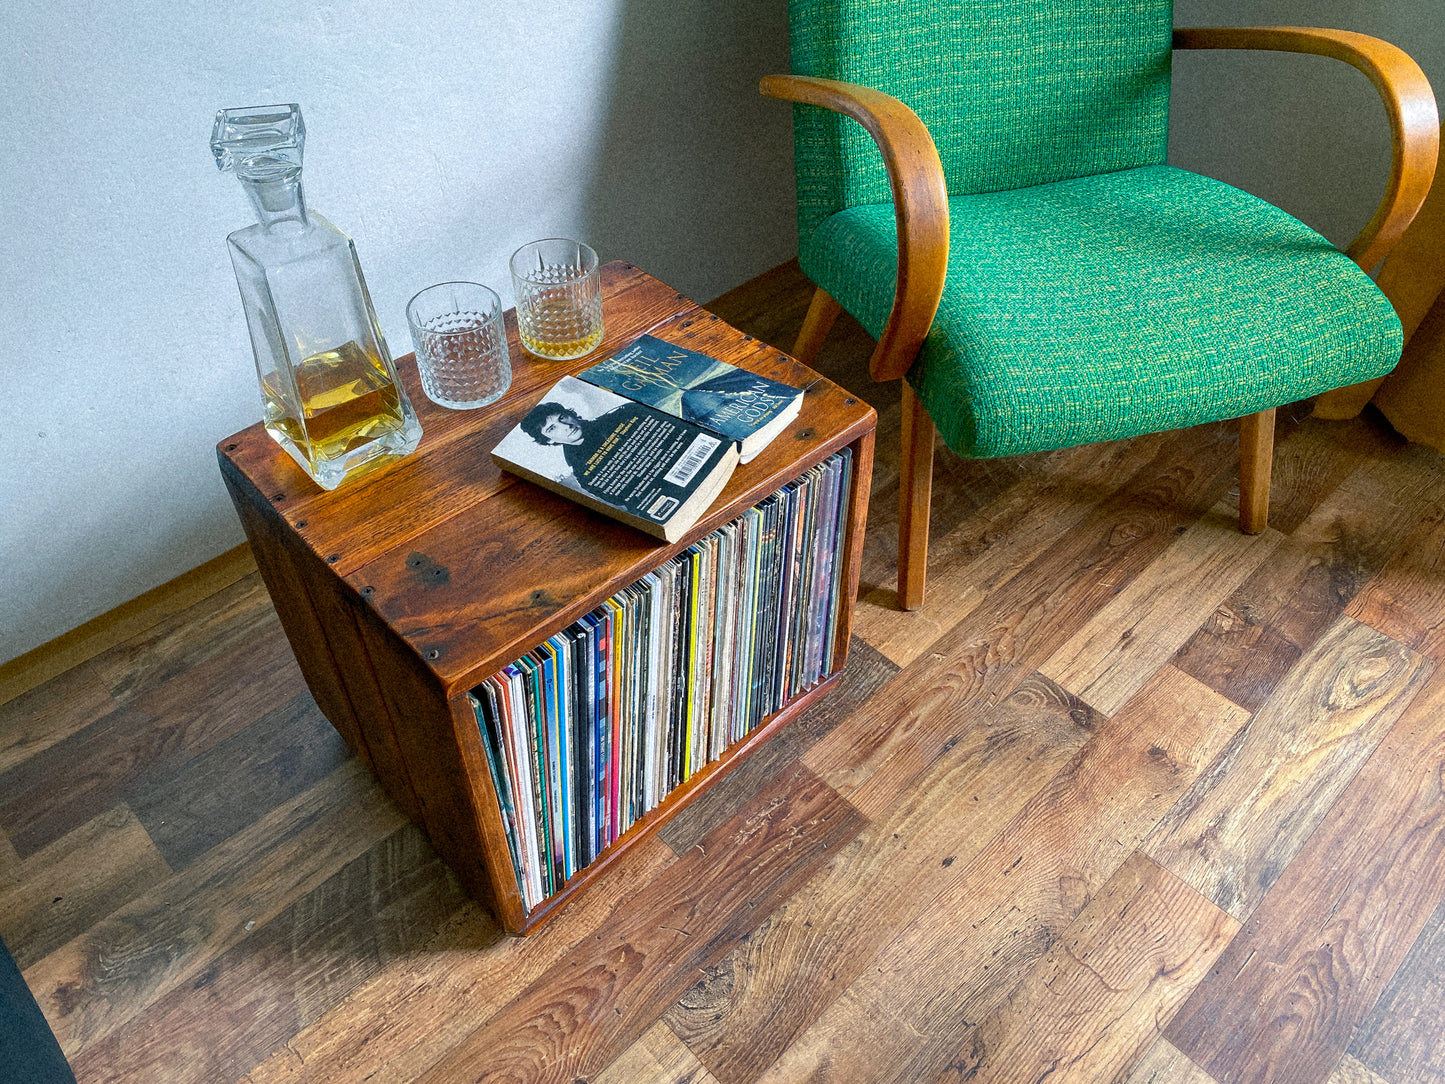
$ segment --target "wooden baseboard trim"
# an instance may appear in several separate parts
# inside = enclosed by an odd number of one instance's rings
[[[256,566],[248,543],[244,543],[157,587],[12,660],[0,665],[0,705],[5,703],[161,622],[255,571]]]

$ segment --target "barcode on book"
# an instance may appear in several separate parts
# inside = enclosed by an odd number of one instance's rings
[[[686,486],[705,464],[716,447],[722,442],[718,439],[704,434],[698,434],[687,451],[665,476],[665,481],[678,486]]]

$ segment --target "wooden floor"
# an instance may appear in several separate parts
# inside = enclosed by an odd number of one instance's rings
[[[994,463],[939,457],[928,603],[915,615],[892,608],[898,389],[866,382],[867,340],[853,324],[836,331],[817,366],[880,408],[873,509],[850,669],[839,688],[532,939],[510,939],[462,892],[421,835],[365,775],[315,708],[254,574],[0,707],[0,927],[82,1082],[368,1082],[494,1080],[748,1084],[755,1081],[1389,1082],[1445,1081],[1445,528],[1445,471],[1436,453],[1401,442],[1375,417],[1325,424],[1282,410],[1270,530],[1250,539],[1231,526],[1237,435],[1230,424]],[[789,347],[808,293],[787,267],[720,300],[717,311],[769,342]]]

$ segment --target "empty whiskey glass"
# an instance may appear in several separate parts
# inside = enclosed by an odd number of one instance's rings
[[[452,409],[472,409],[492,403],[508,390],[512,376],[500,297],[485,285],[456,280],[435,285],[416,293],[405,309],[423,390],[434,403]]]

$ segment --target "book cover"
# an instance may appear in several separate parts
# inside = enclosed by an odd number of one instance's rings
[[[657,680],[650,689],[652,700],[652,713],[656,720],[648,755],[648,783],[650,808],[656,806],[666,794],[665,776],[667,736],[671,723],[671,691],[673,680],[671,667],[676,626],[672,619],[676,584],[675,562],[668,562],[656,571],[658,583],[654,598],[652,625],[655,631],[651,648],[650,669],[657,674]]]
[[[835,546],[837,553],[836,562],[841,574],[844,547],[846,543],[848,505],[852,481],[852,448],[844,448],[837,454],[841,457],[840,500],[839,520],[836,529]],[[829,602],[828,632],[823,668],[824,674],[833,672],[837,637],[837,629],[843,597],[843,575],[835,574],[829,586],[830,595]]]
[[[606,846],[605,818],[607,767],[606,737],[604,730],[606,714],[605,685],[602,660],[605,654],[605,634],[603,622],[596,611],[579,619],[578,626],[583,631],[584,673],[588,688],[586,694],[588,713],[586,722],[590,772],[588,786],[590,821],[590,853],[594,859]]]
[[[527,860],[524,864],[532,881],[534,901],[546,896],[544,865],[545,836],[543,828],[541,781],[536,772],[536,757],[532,747],[523,686],[523,674],[514,666],[508,666],[499,673],[498,678],[502,683],[506,719],[514,752],[517,798],[523,809],[523,816],[526,827]]]
[[[660,721],[658,709],[658,685],[663,679],[658,662],[656,646],[662,637],[659,607],[662,594],[661,579],[655,570],[643,576],[641,583],[645,585],[645,623],[648,633],[644,642],[641,660],[646,674],[646,685],[643,691],[643,707],[644,733],[642,745],[642,773],[640,783],[643,794],[642,810],[649,811],[655,807],[659,798],[655,785],[656,751]]]
[[[803,396],[802,390],[650,335],[645,335],[613,356],[581,372],[578,378],[693,423],[740,444],[740,463],[748,463],[799,413]]]
[[[551,804],[551,821],[555,885],[559,888],[571,877],[570,824],[566,804],[567,793],[565,787],[566,756],[559,731],[556,701],[555,654],[549,649],[550,641],[541,645],[531,654],[535,665],[534,677],[537,687],[537,701],[541,710],[541,722],[548,754],[548,791]]]
[[[513,666],[520,672],[529,745],[535,758],[534,775],[538,792],[540,817],[539,844],[543,867],[543,878],[548,896],[562,887],[558,875],[560,854],[557,845],[557,827],[551,790],[550,751],[547,741],[539,678],[540,666],[530,653],[518,659]]]
[[[565,628],[549,640],[553,662],[557,726],[564,757],[562,780],[567,829],[568,878],[584,865],[581,847],[581,762],[583,754],[577,745],[575,719],[576,715],[575,680],[572,644]]]
[[[569,376],[561,379],[491,453],[500,467],[668,542],[677,541],[713,503],[739,461],[737,445],[691,423]]]
[[[622,794],[622,655],[625,650],[623,608],[614,596],[603,604],[609,613],[608,627],[609,703],[609,724],[611,731],[609,742],[609,841],[615,841],[624,829],[621,798]]]
[[[492,687],[485,685],[469,694],[470,703],[479,726],[483,749],[503,820],[508,848],[519,891],[525,902],[530,890],[524,876],[515,807],[510,786],[502,767],[499,710]]]
[[[572,655],[573,715],[574,747],[577,751],[579,864],[588,865],[597,856],[596,835],[596,784],[595,767],[597,752],[595,729],[595,683],[592,672],[593,632],[588,626],[585,617],[564,631]]]

